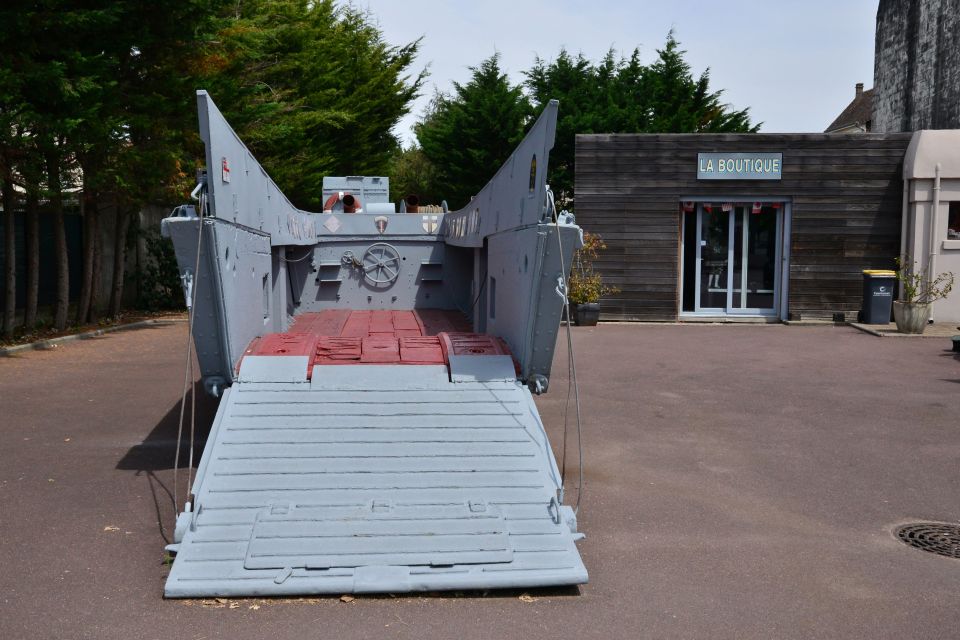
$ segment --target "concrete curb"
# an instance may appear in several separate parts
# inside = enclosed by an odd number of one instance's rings
[[[46,350],[55,348],[63,343],[92,338],[115,332],[140,328],[156,325],[163,325],[186,322],[186,318],[162,318],[160,319],[152,319],[102,328],[90,331],[53,338],[7,347],[0,347],[0,357],[14,356],[18,353],[30,350]]]
[[[873,336],[886,338],[890,337],[897,338],[927,338],[948,339],[956,335],[957,331],[940,332],[936,331],[932,332],[926,332],[922,334],[904,334],[888,328],[884,330],[876,327],[887,327],[890,325],[868,325],[861,323],[850,323],[851,326],[863,332]]]

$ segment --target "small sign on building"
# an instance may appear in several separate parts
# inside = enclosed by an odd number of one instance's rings
[[[782,176],[782,153],[757,152],[759,153],[698,153],[697,178],[701,180],[780,180]]]

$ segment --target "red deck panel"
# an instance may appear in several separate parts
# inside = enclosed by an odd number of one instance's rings
[[[369,312],[353,312],[349,317],[342,329],[340,335],[346,337],[363,337],[369,335],[370,319]]]
[[[394,338],[382,338],[370,336],[362,339],[361,362],[367,363],[390,364],[399,364],[401,360],[398,339]]]
[[[287,333],[268,334],[251,342],[244,355],[306,355],[314,357],[312,364],[391,364],[432,365],[447,364],[449,355],[511,355],[506,344],[496,337],[472,333],[465,317],[460,312],[441,310],[372,310],[354,311],[337,309],[298,315]]]
[[[452,332],[442,332],[440,338],[446,355],[508,355],[509,353],[497,338],[484,334]]]
[[[318,338],[316,335],[306,334],[274,333],[265,335],[248,348],[247,353],[255,355],[300,355],[313,356]]]
[[[411,333],[408,335],[422,335],[422,329],[413,311],[394,311],[392,320],[395,331],[399,333],[400,331],[409,332],[416,332],[415,334]]]
[[[419,323],[422,329],[422,335],[427,336],[431,336],[438,335],[442,332],[469,332],[472,328],[464,315],[458,312],[433,309],[422,309],[413,312]]]
[[[345,309],[330,309],[317,312],[308,312],[297,315],[286,333],[295,334],[311,334],[320,336],[363,337],[372,333],[392,334],[397,336],[409,337],[437,335],[442,332],[471,332],[471,327],[466,317],[458,311],[434,309],[414,310],[369,310],[353,311]]]
[[[402,364],[446,364],[439,337],[433,336],[426,337],[399,337],[400,359]]]
[[[380,310],[371,312],[369,324],[369,334],[386,334],[393,335],[394,329],[393,312],[386,310]]]
[[[344,326],[351,314],[351,310],[341,309],[327,310],[317,313],[306,313],[295,317],[292,325],[286,333],[307,333],[319,336],[340,336]]]
[[[316,356],[313,364],[343,364],[359,362],[361,357],[361,338],[321,337],[317,339]]]
[[[441,345],[443,349],[445,362],[449,363],[449,355],[508,355],[513,356],[507,344],[500,338],[484,334],[457,332],[445,332],[440,334]],[[515,372],[520,375],[519,362],[513,357]]]

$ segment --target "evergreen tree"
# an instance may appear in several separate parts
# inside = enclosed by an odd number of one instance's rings
[[[436,170],[434,191],[446,199],[452,210],[462,208],[493,176],[523,137],[526,126],[530,123],[531,107],[520,86],[513,86],[499,66],[499,53],[470,68],[472,78],[465,84],[454,83],[454,94],[450,96],[438,93],[431,107],[414,129],[424,154]]]
[[[57,280],[54,326],[60,331],[67,326],[70,276],[63,213],[63,188],[76,172],[76,149],[73,145],[86,123],[90,131],[103,115],[99,93],[111,81],[110,57],[101,41],[108,41],[117,29],[115,10],[107,4],[64,1],[30,2],[15,0],[4,7],[0,20],[0,54],[12,72],[13,82],[5,83],[7,97],[16,106],[4,116],[3,131],[13,134],[16,150],[7,157],[15,158],[17,186],[31,190],[36,188],[35,180],[28,180],[24,176],[34,173],[26,168],[44,163],[49,210],[52,214]],[[38,264],[31,257],[30,266]]]
[[[411,77],[409,70],[419,46],[419,40],[399,47],[388,45],[368,15],[350,6],[339,7],[331,0],[256,0],[242,4],[223,20],[216,46],[210,47],[202,65],[206,70],[204,81],[227,118],[280,187],[300,208],[322,210],[322,178],[326,175],[381,175],[387,172],[392,154],[400,148],[392,129],[421,89],[423,74]]]
[[[721,102],[722,91],[710,91],[708,70],[695,78],[672,31],[654,62],[648,66],[641,64],[639,52],[636,48],[628,59],[617,59],[612,49],[596,66],[580,55],[573,59],[564,49],[550,64],[539,58],[526,73],[526,84],[536,105],[545,105],[549,99],[559,99],[560,105],[556,144],[550,156],[550,183],[562,206],[572,205],[575,168],[575,134],[580,133],[653,133],[756,132],[760,126],[751,124],[748,109],[736,110]]]
[[[108,314],[115,317],[121,311],[126,274],[126,252],[136,235],[130,231],[138,211],[148,203],[170,204],[184,201],[194,182],[194,170],[202,155],[197,133],[195,93],[199,60],[205,48],[215,40],[218,11],[228,3],[224,0],[155,0],[147,4],[136,0],[123,0],[118,3],[122,10],[123,31],[117,44],[118,107],[122,124],[116,153],[103,178],[97,182],[115,196],[117,219],[113,232],[114,252]]]
[[[444,199],[444,195],[435,191],[436,181],[436,170],[434,166],[427,158],[421,149],[414,144],[395,153],[391,159],[389,173],[390,179],[391,201],[398,202],[412,194],[418,196],[421,203],[439,205]]]
[[[28,219],[27,320],[35,321],[38,265],[37,212],[43,201],[53,221],[58,279],[55,325],[59,330],[67,326],[70,276],[63,213],[63,189],[82,185],[85,241],[76,323],[95,318],[103,248],[99,246],[100,201],[116,203],[115,245],[109,315],[120,313],[127,251],[136,212],[146,204],[182,202],[193,182],[193,169],[202,159],[202,146],[196,133],[195,89],[206,86],[277,181],[301,207],[320,209],[322,175],[385,173],[398,143],[391,131],[419,90],[423,77],[409,74],[419,41],[397,48],[387,44],[366,13],[325,0],[251,0],[241,3],[214,0],[8,0],[0,5],[0,184],[7,203],[15,199],[15,189],[25,190]],[[14,296],[13,260],[3,268],[8,299]],[[3,331],[12,331],[12,314],[3,315]],[[8,218],[15,206],[7,205]]]
[[[671,32],[663,49],[658,50],[658,59],[649,66],[643,79],[650,111],[650,121],[647,127],[647,132],[694,133],[712,132],[756,132],[760,125],[751,125],[747,109],[734,110],[720,102],[722,90],[711,92],[709,86],[709,68],[697,78],[693,77],[690,66],[683,58],[684,51],[679,49],[679,44]]]
[[[560,101],[555,145],[550,154],[548,182],[556,195],[561,206],[566,206],[573,195],[574,171],[573,157],[576,133],[603,131],[609,128],[611,112],[611,90],[612,79],[608,78],[602,83],[597,69],[581,54],[574,58],[562,48],[555,61],[549,64],[537,57],[532,68],[525,73],[528,87],[536,104],[541,106],[556,98]]]

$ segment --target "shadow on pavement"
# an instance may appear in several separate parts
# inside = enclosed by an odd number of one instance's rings
[[[144,440],[127,451],[117,464],[116,468],[120,470],[153,471],[172,469],[174,465],[178,427],[180,414],[180,401],[178,400],[155,426]],[[204,391],[202,383],[197,381],[192,389],[196,396],[196,408],[194,450],[194,465],[197,465],[218,406],[218,399],[211,397]],[[191,399],[188,393],[184,415],[183,437],[181,442],[180,459],[180,466],[185,468],[189,455],[189,443]]]
[[[128,450],[116,465],[116,469],[136,471],[136,475],[146,477],[153,499],[162,538],[168,545],[172,540],[172,535],[165,523],[172,523],[175,519],[173,480],[169,475],[164,481],[156,473],[174,469],[181,402],[178,400],[154,427],[143,441]],[[218,400],[208,395],[204,390],[201,382],[197,380],[192,390],[196,398],[193,468],[197,467],[218,406]],[[183,436],[181,440],[178,479],[180,509],[186,497],[188,478],[187,468],[190,454],[190,422],[191,400],[188,393],[184,414]]]

